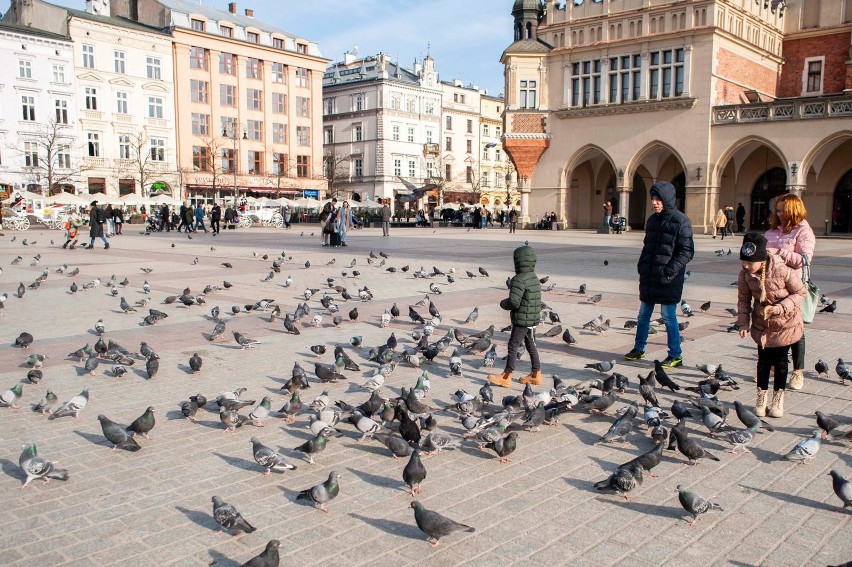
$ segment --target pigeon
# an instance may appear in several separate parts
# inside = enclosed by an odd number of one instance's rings
[[[690,465],[696,464],[701,458],[706,457],[719,462],[719,458],[703,449],[697,442],[689,438],[685,428],[674,427],[671,432],[675,437],[677,448],[687,458]]]
[[[707,301],[700,306],[700,310],[703,312],[707,312],[710,309],[712,301]]]
[[[756,416],[752,411],[747,408],[738,401],[734,401],[735,408],[737,416],[742,423],[747,427],[750,427],[756,425],[765,429],[771,432],[775,432],[772,426]]]
[[[562,334],[562,339],[565,343],[569,345],[569,346],[577,343],[577,341],[575,337],[571,334],[570,329],[566,328],[564,332]]]
[[[296,470],[296,466],[286,461],[283,455],[262,444],[257,437],[252,437],[251,442],[253,446],[253,454],[255,461],[265,469],[264,476],[270,475],[273,470],[283,469],[288,470]]]
[[[102,414],[96,416],[101,425],[103,433],[107,440],[113,444],[113,450],[120,448],[127,451],[134,452],[139,451],[141,448],[130,433],[127,432],[124,427],[110,420]]]
[[[477,319],[479,314],[478,307],[474,307],[474,308],[470,313],[464,322],[464,324],[474,323]]]
[[[52,390],[48,389],[45,395],[42,399],[38,404],[33,405],[32,411],[37,412],[43,415],[49,412],[51,407],[57,403],[58,398]]]
[[[16,338],[13,346],[19,347],[23,349],[27,349],[32,344],[34,340],[33,335],[27,332],[22,332]]]
[[[373,438],[379,441],[389,449],[393,458],[405,457],[410,455],[412,451],[412,447],[406,440],[399,436],[389,433],[374,433]]]
[[[181,411],[185,418],[190,421],[194,422],[196,421],[195,416],[197,412],[199,407],[196,401],[190,400],[184,401],[180,404]]]
[[[242,334],[237,331],[233,331],[233,335],[236,342],[240,345],[242,349],[250,348],[253,346],[260,344],[260,342],[254,339],[248,337]]]
[[[831,437],[831,431],[839,426],[838,422],[822,413],[820,410],[815,412],[817,424],[822,431],[822,438],[825,439]]]
[[[673,392],[680,390],[680,386],[670,379],[659,360],[654,360],[655,374],[656,379],[662,387],[667,387]]]
[[[701,407],[702,417],[702,422],[709,431],[711,437],[715,438],[717,433],[738,433],[735,429],[728,425],[723,418],[710,411],[709,407],[703,406]],[[732,439],[729,439],[732,443],[736,442]],[[747,430],[754,432],[751,428]],[[745,441],[750,443],[750,439]]]
[[[422,462],[419,449],[414,449],[411,455],[408,463],[404,468],[402,472],[403,480],[410,489],[412,497],[422,491],[420,485],[426,477],[427,472]]]
[[[307,489],[300,491],[295,500],[309,500],[313,502],[315,507],[327,514],[328,510],[325,504],[335,498],[339,493],[339,479],[341,475],[336,471],[332,471],[325,482],[319,484]]]
[[[415,521],[419,529],[428,536],[428,540],[433,547],[440,544],[440,539],[453,533],[459,531],[469,532],[471,533],[475,532],[475,528],[456,522],[436,512],[425,509],[420,502],[415,500],[411,502],[410,507],[414,509]]]
[[[595,304],[599,303],[602,299],[602,294],[596,294],[590,297],[586,300],[590,303]]]
[[[643,480],[642,467],[638,462],[631,462],[628,466],[618,469],[605,480],[595,483],[594,487],[598,490],[614,493],[622,495],[625,499],[629,499],[627,493],[642,485]]]
[[[248,417],[239,414],[236,406],[231,406],[230,410],[228,404],[220,406],[219,413],[220,420],[225,427],[225,432],[235,432],[236,428],[242,427],[246,422],[250,421]]]
[[[821,430],[815,430],[812,436],[799,441],[791,451],[785,455],[785,459],[796,462],[803,463],[807,463],[815,457],[821,446]]]
[[[828,377],[828,371],[829,367],[825,362],[819,359],[815,365],[815,370],[819,377],[824,376]]]
[[[632,418],[627,419],[623,416],[615,420],[605,435],[600,438],[600,442],[606,443],[610,443],[616,440],[623,442],[625,441],[625,437],[632,431],[633,424],[632,423]]]
[[[38,354],[32,354],[27,357],[25,361],[27,365],[34,369],[40,369],[47,357],[46,355]],[[37,383],[38,379],[37,381],[33,383]]]
[[[135,420],[127,427],[127,431],[131,433],[131,436],[135,436],[135,434],[142,434],[146,439],[150,439],[149,434],[155,425],[154,408],[149,406],[143,414]]]
[[[0,394],[0,403],[1,403],[13,409],[20,409],[20,406],[15,403],[20,399],[22,392],[22,384],[16,384],[16,385]]]
[[[719,505],[690,491],[681,484],[676,487],[680,504],[686,511],[692,515],[692,519],[688,523],[689,527],[693,526],[699,515],[714,509],[723,510]]]
[[[639,464],[645,472],[648,472],[649,476],[655,477],[657,476],[650,471],[655,467],[660,464],[662,457],[662,452],[665,439],[655,440],[656,445],[653,449],[620,466],[619,468],[628,468],[634,464]]]
[[[278,412],[278,414],[283,416],[288,423],[295,421],[295,416],[304,408],[298,390],[292,394],[290,399],[284,404]],[[267,407],[270,402],[268,397],[266,396],[259,407],[263,407],[263,401],[265,401]],[[259,411],[259,417],[265,417],[262,410],[258,410],[257,407],[255,411]],[[266,408],[266,412],[268,415],[268,408]]]
[[[498,438],[485,444],[484,447],[492,450],[500,457],[499,462],[504,463],[511,462],[510,456],[515,450],[517,446],[517,432],[511,430],[505,437],[501,436]]]
[[[616,360],[612,360],[608,361],[603,361],[592,363],[585,364],[585,368],[591,368],[601,373],[605,374],[609,372],[616,364]]]
[[[844,386],[846,380],[852,380],[852,372],[842,358],[838,358],[838,360],[835,369],[836,373],[841,380],[841,382]]]
[[[315,464],[313,456],[323,451],[327,445],[328,439],[322,431],[320,434],[302,444],[293,450],[305,453],[308,457],[309,464]]]
[[[37,455],[37,450],[35,442],[30,442],[22,446],[22,452],[19,458],[19,465],[25,474],[26,478],[24,483],[21,487],[22,490],[27,487],[31,481],[38,479],[42,479],[46,485],[51,479],[66,481],[69,477],[67,469],[60,469],[55,467],[53,462]]]
[[[280,540],[274,539],[268,542],[265,550],[239,567],[278,567],[280,562],[279,552]]]
[[[836,310],[837,306],[837,302],[838,301],[834,300],[832,302],[827,305],[826,305],[819,310],[820,313],[834,313]]]
[[[73,397],[50,415],[48,419],[52,420],[58,417],[63,417],[69,415],[74,415],[75,419],[79,417],[79,413],[86,405],[89,399],[89,389],[87,386],[81,393]]]
[[[838,510],[843,512],[847,506],[852,506],[852,482],[849,481],[843,478],[839,472],[835,470],[831,470],[829,474],[832,478],[832,486],[835,493],[843,503],[843,507]]]
[[[235,507],[225,502],[218,496],[212,496],[213,508],[213,516],[215,520],[221,527],[218,533],[222,533],[223,529],[236,532],[243,531],[246,533],[253,533],[256,529],[246,521],[236,509]]]
[[[159,361],[158,357],[152,356],[146,360],[146,369],[147,377],[149,380],[154,378],[157,373],[159,369]]]

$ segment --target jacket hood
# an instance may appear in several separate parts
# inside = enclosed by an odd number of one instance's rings
[[[651,188],[649,193],[651,197],[658,196],[665,206],[662,214],[673,213],[676,209],[676,189],[671,183],[663,181],[655,183]]]
[[[534,272],[537,258],[534,249],[529,246],[522,246],[514,250],[513,258],[516,273]]]

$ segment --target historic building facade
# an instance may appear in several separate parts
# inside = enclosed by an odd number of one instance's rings
[[[852,155],[852,63],[850,59],[852,2],[819,0],[654,0],[514,1],[514,42],[504,51],[507,103],[504,146],[517,167],[522,195],[522,217],[529,222],[554,208],[564,227],[592,228],[600,225],[604,200],[611,200],[633,228],[641,228],[649,213],[648,188],[659,179],[672,182],[678,190],[679,205],[699,230],[710,231],[715,210],[742,202],[747,210],[747,226],[765,227],[771,198],[787,190],[802,194],[817,232],[844,233],[852,231],[849,225],[852,184],[848,155]]]

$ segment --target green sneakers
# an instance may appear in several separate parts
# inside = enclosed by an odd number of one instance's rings
[[[674,368],[682,365],[682,357],[676,357],[667,356],[665,360],[660,364],[664,368]]]
[[[645,353],[643,351],[633,348],[630,352],[625,355],[624,354],[624,358],[629,361],[634,361],[639,360],[643,358]]]

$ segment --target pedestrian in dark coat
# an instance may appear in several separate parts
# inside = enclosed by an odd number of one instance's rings
[[[93,249],[95,238],[101,238],[105,245],[104,248],[109,250],[110,246],[109,243],[104,234],[103,225],[105,221],[105,217],[103,212],[97,205],[97,200],[90,202],[89,218],[90,230],[90,243],[85,249]]]
[[[504,372],[499,375],[488,375],[489,382],[498,386],[507,387],[511,385],[512,375],[517,357],[518,348],[522,340],[530,356],[531,364],[531,373],[519,379],[521,384],[541,385],[542,381],[540,362],[534,335],[535,328],[540,321],[541,303],[541,284],[535,272],[536,256],[533,248],[529,246],[522,246],[514,250],[513,256],[516,275],[512,278],[509,297],[501,301],[500,307],[510,311],[512,327]]]
[[[211,228],[214,235],[219,233],[220,228],[221,212],[221,208],[219,204],[214,204],[211,210]]]
[[[736,211],[737,232],[744,232],[744,225],[746,213],[745,207],[743,206],[742,202],[739,202]]]
[[[160,232],[164,229],[168,232],[171,230],[170,213],[168,205],[164,204],[161,206],[160,213],[161,223]]]
[[[677,305],[681,301],[687,263],[693,258],[694,250],[692,226],[687,216],[676,208],[676,188],[669,182],[658,182],[651,187],[650,194],[653,211],[646,224],[643,248],[638,262],[640,303],[634,348],[624,357],[628,360],[638,360],[644,357],[651,320],[656,303],[661,305],[661,314],[667,330],[668,356],[662,363],[663,367],[670,368],[682,365],[682,352],[680,334],[677,319]]]

